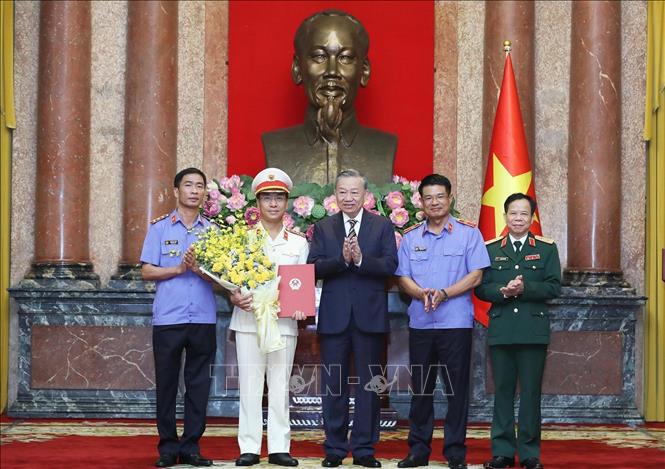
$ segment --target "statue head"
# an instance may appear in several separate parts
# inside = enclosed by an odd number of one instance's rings
[[[367,86],[370,74],[370,66],[368,58],[369,38],[364,26],[354,17],[342,11],[336,10],[325,10],[306,18],[301,24],[295,34],[294,43],[295,52],[292,67],[292,78],[297,85],[303,84],[311,106],[318,109],[318,123],[325,136],[339,127],[344,112],[352,108],[359,86]]]

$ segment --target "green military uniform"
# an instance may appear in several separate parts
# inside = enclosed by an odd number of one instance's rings
[[[495,398],[491,433],[492,445],[492,455],[513,458],[517,451],[521,461],[534,457],[540,458],[540,435],[541,425],[540,406],[542,377],[550,334],[548,306],[544,302],[560,294],[561,267],[557,249],[553,241],[530,233],[518,253],[507,235],[486,243],[492,265],[484,271],[482,283],[474,291],[480,299],[493,303],[489,312],[488,340],[495,384]],[[504,297],[500,290],[518,275],[523,275],[524,292],[516,297]],[[515,438],[514,397],[518,376],[520,385],[519,430]]]

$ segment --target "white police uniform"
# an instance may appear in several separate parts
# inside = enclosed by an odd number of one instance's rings
[[[290,453],[289,383],[297,341],[298,328],[296,320],[285,318],[278,319],[278,326],[286,344],[286,348],[263,355],[259,349],[256,335],[257,327],[255,315],[235,306],[229,328],[235,332],[236,347],[239,372],[239,388],[240,400],[238,441],[241,453],[260,454],[263,427],[262,398],[264,387],[264,376],[267,376],[268,392],[268,416],[267,427],[268,453]],[[309,250],[308,242],[302,234],[283,229],[274,240],[267,235],[264,248],[269,258],[277,265],[306,264]],[[256,194],[265,191],[290,191],[292,183],[288,175],[277,168],[268,168],[257,174],[251,187]],[[264,229],[259,223],[257,229]]]

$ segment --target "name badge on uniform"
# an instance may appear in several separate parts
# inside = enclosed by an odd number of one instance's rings
[[[508,257],[496,256],[498,257],[495,257],[494,261],[507,261],[508,259]]]
[[[541,258],[540,255],[541,254],[533,254],[531,255],[527,255],[523,258],[527,261],[534,260],[538,260]]]
[[[414,249],[415,252],[423,252],[427,250],[427,247],[423,246],[415,246]]]
[[[178,240],[177,239],[175,240],[165,240],[164,243],[166,245],[176,245],[178,244]]]

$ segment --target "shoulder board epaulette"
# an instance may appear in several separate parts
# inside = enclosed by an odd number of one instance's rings
[[[306,237],[305,233],[289,228],[287,228],[284,230],[292,234],[300,236],[306,239]]]
[[[476,223],[471,222],[471,221],[460,218],[458,218],[457,221],[462,224],[474,228],[477,226]]]
[[[501,240],[505,236],[500,236],[493,239],[485,241],[485,245],[488,245]]]
[[[554,240],[549,238],[547,238],[537,235],[533,236],[538,240],[547,244],[553,244],[554,242]]]
[[[168,212],[167,214],[165,214],[150,221],[152,222],[149,223],[153,224],[157,223],[157,222],[162,220],[168,217],[169,216]]]
[[[418,223],[409,227],[404,230],[404,234],[406,234],[411,231],[421,226],[424,222],[425,221]]]

